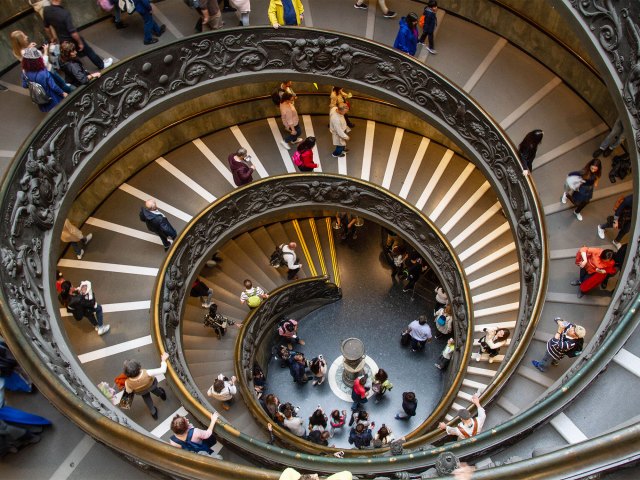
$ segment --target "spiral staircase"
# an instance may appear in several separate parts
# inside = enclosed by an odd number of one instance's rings
[[[530,415],[570,380],[572,359],[543,374],[531,367],[531,360],[541,357],[556,315],[584,324],[588,341],[598,341],[607,336],[598,329],[611,303],[611,294],[603,291],[578,300],[570,283],[577,273],[572,259],[579,246],[606,244],[597,238],[595,226],[609,215],[616,197],[635,190],[630,178],[612,184],[604,174],[593,200],[585,210],[585,221],[577,223],[569,208],[558,202],[565,173],[581,168],[608,129],[607,124],[581,97],[548,69],[503,38],[460,17],[441,12],[437,37],[438,56],[426,55],[421,49],[416,56],[457,84],[483,107],[516,143],[532,128],[544,128],[545,136],[534,163],[533,180],[544,215],[549,253],[548,286],[538,324],[531,326],[531,343],[498,396],[489,405],[485,431],[499,430],[520,414]],[[112,327],[111,332],[102,338],[91,334],[84,322],[76,322],[61,311],[60,327],[68,339],[68,348],[92,383],[112,379],[119,371],[122,360],[134,356],[147,366],[157,364],[158,348],[148,322],[157,275],[161,272],[166,257],[157,238],[142,229],[136,211],[148,196],[154,198],[179,232],[208,205],[235,190],[223,159],[240,144],[253,154],[257,177],[264,178],[296,171],[279,142],[280,134],[276,109],[219,130],[214,126],[127,176],[116,190],[100,199],[99,206],[87,217],[82,231],[94,234],[82,261],[69,251],[56,258],[53,251],[49,266],[57,265],[74,284],[89,277]],[[500,326],[515,330],[522,307],[518,233],[505,217],[497,194],[485,174],[453,144],[444,143],[437,134],[432,139],[417,128],[399,126],[376,120],[376,104],[369,95],[357,95],[353,102],[356,122],[346,159],[334,159],[330,155],[331,139],[326,127],[329,117],[317,113],[300,115],[304,134],[318,137],[319,172],[346,175],[378,185],[425,214],[447,239],[461,264],[469,289],[474,338],[476,344],[484,327]],[[527,460],[537,448],[537,453],[555,452],[578,456],[574,447],[596,444],[606,449],[606,441],[600,437],[636,424],[637,410],[630,399],[638,389],[640,362],[636,333],[627,332],[629,337],[597,380],[527,436],[514,436],[474,458],[478,464],[513,461],[517,456]],[[223,245],[221,266],[202,270],[202,276],[214,289],[216,301],[225,313],[240,322],[246,313],[237,300],[243,277],[253,278],[269,291],[285,283],[280,275],[266,264],[272,245],[294,238],[309,245],[304,277],[325,274],[338,284],[340,259],[326,254],[332,234],[325,221],[315,222],[322,240],[313,240],[313,228],[300,219],[239,235]],[[202,309],[193,300],[187,302],[181,327],[185,358],[197,386],[203,392],[210,385],[215,372],[234,369],[233,340],[238,330],[230,329],[230,336],[217,343],[210,331],[201,326]],[[328,15],[313,2],[306,3],[314,27],[341,30],[389,45],[394,40],[396,22],[376,17],[374,5],[365,13],[329,1],[334,9],[347,9],[342,17]],[[497,362],[465,362],[459,389],[454,392],[443,418],[452,421],[456,409],[469,406],[472,393],[482,393],[503,370],[501,354]],[[26,111],[3,140],[9,158],[40,120],[10,71],[2,79],[9,91],[1,94],[9,100],[1,107],[5,112]],[[67,443],[81,434],[73,433],[66,440],[53,432],[67,453],[90,452],[72,475],[94,474],[106,455],[110,464],[130,477],[158,475],[156,469],[142,474],[86,437],[76,445]],[[188,413],[176,395],[159,405],[161,421],[153,421],[139,402],[127,415],[138,430],[166,440],[168,438],[168,422],[175,412]],[[100,48],[115,53],[121,60],[136,52],[130,43],[123,44],[107,20],[90,27],[82,34]],[[193,13],[183,7],[182,2],[166,0],[155,7],[159,19],[168,21],[170,34],[180,38],[190,33]],[[233,428],[259,440],[267,440],[263,427],[250,408],[225,413],[226,430]],[[232,442],[221,451],[227,463],[215,478],[250,478],[238,468],[260,465]],[[526,467],[514,463],[497,473],[490,470],[476,472],[478,478],[527,478]],[[300,91],[299,110],[303,113],[306,98],[311,103],[317,96],[309,82]],[[552,474],[540,478],[582,478],[589,469],[576,458],[579,474]],[[419,2],[400,1],[399,13],[423,8]],[[9,477],[19,475],[18,460],[9,459]],[[252,12],[252,24],[266,23],[264,12]],[[539,469],[553,462],[553,453],[538,458]],[[40,471],[42,478],[61,475],[60,468]],[[602,460],[600,471],[617,466]],[[43,455],[56,452],[50,440]],[[357,471],[355,463],[345,463],[345,468]],[[625,469],[611,476],[625,479]],[[631,253],[637,236],[629,236]],[[609,291],[615,290],[617,278],[609,283]],[[625,456],[627,463],[635,459],[632,453]]]

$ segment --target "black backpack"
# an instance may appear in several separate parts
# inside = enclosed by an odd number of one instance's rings
[[[270,265],[275,268],[283,266],[287,263],[284,258],[285,251],[284,253],[283,251],[284,243],[276,248],[270,257]]]
[[[583,338],[580,338],[576,340],[574,348],[566,353],[566,357],[572,358],[576,357],[582,354],[583,350],[583,345],[584,343]]]
[[[271,98],[273,102],[276,106],[279,106],[281,102],[281,95],[282,91],[280,87],[278,87],[271,93]]]

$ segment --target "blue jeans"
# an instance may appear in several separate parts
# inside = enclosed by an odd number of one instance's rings
[[[335,149],[333,153],[334,156],[340,156],[344,151],[346,147],[341,145],[337,145],[339,146],[335,146]]]
[[[284,136],[284,141],[291,143],[297,140],[297,138],[301,136],[302,131],[300,126],[296,124],[295,129],[295,134],[291,134],[285,137]]]
[[[549,351],[545,351],[544,357],[539,362],[539,367],[543,370],[541,371],[546,371],[549,366],[549,364],[555,359],[547,352]]]
[[[144,24],[144,42],[149,42],[152,40],[154,33],[157,37],[160,33],[160,27],[154,20],[151,12],[138,12],[142,16]]]

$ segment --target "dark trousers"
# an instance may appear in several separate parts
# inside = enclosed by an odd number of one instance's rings
[[[289,280],[293,280],[300,270],[300,268],[296,268],[298,269],[289,269],[287,273],[287,279]]]
[[[424,349],[426,342],[427,341],[419,341],[413,337],[411,335],[410,340],[410,345],[413,350],[420,350]]]
[[[155,396],[162,397],[166,395],[164,389],[158,386],[157,378],[154,381],[151,387],[145,391],[138,393],[143,399],[143,400],[152,415],[155,411],[155,407],[152,399],[151,398],[151,394],[152,392]]]
[[[100,70],[104,69],[104,63],[101,57],[97,55],[97,54],[86,41],[83,37],[81,37],[84,47],[82,51],[78,50],[77,53],[78,57],[88,57],[91,62]]]
[[[435,48],[434,47],[434,32],[429,32],[423,31],[423,32],[419,40],[421,42],[419,43],[424,43],[425,39],[429,38],[428,39],[428,47],[431,49]]]

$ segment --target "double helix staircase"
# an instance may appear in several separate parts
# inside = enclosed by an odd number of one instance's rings
[[[540,374],[529,361],[540,358],[554,329],[553,318],[559,316],[581,323],[587,330],[587,343],[595,332],[611,299],[605,290],[578,300],[569,282],[578,274],[572,259],[579,246],[608,244],[596,237],[596,224],[605,220],[618,196],[632,191],[632,179],[610,183],[605,172],[581,223],[575,220],[569,206],[560,203],[563,175],[584,165],[608,128],[605,123],[580,97],[551,72],[500,37],[456,16],[444,15],[437,35],[439,55],[426,57],[426,62],[459,84],[497,120],[516,144],[529,131],[543,126],[545,134],[532,175],[543,206],[551,255],[548,291],[540,322],[523,361],[496,401],[489,406],[485,430],[500,425],[537,402],[562,375],[572,360],[564,359],[559,367]],[[95,383],[114,378],[126,358],[137,358],[144,366],[156,366],[158,361],[149,330],[149,305],[154,282],[165,255],[158,238],[145,231],[136,214],[143,201],[152,196],[179,232],[205,206],[234,189],[225,157],[239,146],[250,149],[258,178],[295,171],[281,143],[276,110],[272,116],[216,131],[169,151],[131,177],[102,202],[81,228],[94,236],[82,261],[68,250],[57,264],[72,284],[90,278],[112,331],[99,338],[85,322],[78,322],[61,312],[65,333],[86,374]],[[471,291],[474,319],[474,344],[482,335],[482,329],[495,326],[513,329],[519,309],[519,264],[513,236],[494,193],[480,171],[460,155],[419,134],[367,118],[357,118],[346,159],[332,159],[327,115],[300,115],[304,134],[318,137],[317,155],[322,171],[352,176],[377,184],[409,202],[431,219],[449,240],[462,264]],[[635,332],[601,377],[551,422],[490,458],[499,462],[513,456],[529,457],[534,448],[560,449],[599,435],[637,418],[636,408],[626,400],[637,392],[640,376],[640,343]],[[248,232],[227,243],[221,252],[222,263],[201,273],[213,290],[221,312],[241,322],[246,311],[238,299],[244,277],[252,278],[268,290],[281,284],[283,275],[264,263],[274,245],[301,236],[293,221]],[[203,309],[193,300],[186,309],[182,324],[186,354],[200,390],[206,391],[216,373],[232,371],[231,354],[235,328],[220,342],[202,324]],[[471,394],[484,390],[500,369],[502,356],[493,363],[472,361],[467,367],[462,386],[446,418],[452,419],[457,408],[469,406]],[[128,417],[152,434],[167,440],[169,430],[151,419],[141,402],[136,402]],[[246,433],[265,440],[264,430],[240,407],[224,415],[231,424]],[[310,261],[305,252],[303,276],[326,274],[335,279],[334,257],[323,256],[325,264],[309,248]],[[155,402],[164,420],[185,409],[170,394],[167,402]],[[314,221],[323,251],[330,238],[325,220]],[[11,107],[29,110],[28,99],[11,89]],[[334,26],[312,2],[315,24],[321,28]],[[394,32],[383,24],[376,39],[390,45]],[[251,461],[225,448],[224,457],[243,465]],[[304,238],[313,229],[307,220],[297,222]],[[357,26],[363,21],[352,11],[344,13]],[[25,133],[40,119],[27,115]],[[169,0],[157,10],[174,9],[177,1]],[[418,9],[417,2],[403,1],[404,9]],[[300,92],[299,111],[304,112],[304,92]],[[93,33],[99,46],[101,25]],[[4,82],[16,82],[9,75]]]

